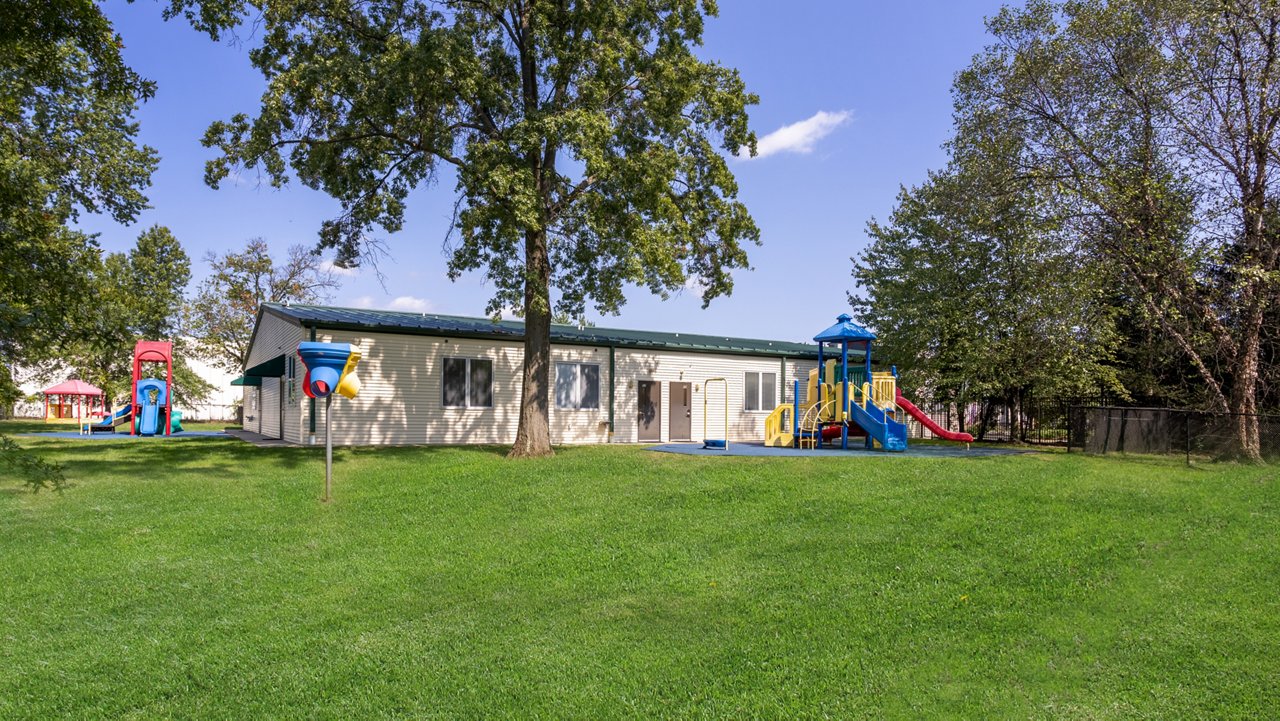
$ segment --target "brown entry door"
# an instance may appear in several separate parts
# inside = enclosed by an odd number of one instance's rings
[[[661,440],[660,425],[660,418],[658,412],[660,405],[660,383],[653,381],[638,381],[638,440],[643,442],[648,441],[655,442]]]
[[[669,418],[670,440],[675,441],[686,441],[691,440],[691,384],[686,382],[670,382],[669,387]]]

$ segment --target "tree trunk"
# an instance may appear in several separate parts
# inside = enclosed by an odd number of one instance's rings
[[[515,442],[509,453],[512,458],[549,456],[553,454],[549,435],[550,343],[551,312],[549,286],[550,274],[546,235],[544,230],[526,231],[525,330],[522,394],[518,429]]]
[[[1235,362],[1230,408],[1235,415],[1232,419],[1237,457],[1257,462],[1262,460],[1256,401],[1261,347],[1262,326],[1264,321],[1268,289],[1256,277],[1250,279],[1242,294],[1243,306],[1246,310],[1243,315]],[[1243,247],[1245,251],[1236,262],[1246,268],[1259,265],[1256,270],[1266,273],[1266,264],[1259,262],[1259,254],[1267,245],[1265,218],[1267,155],[1269,147],[1255,148],[1255,175],[1247,182],[1241,182],[1244,229]]]
[[[1261,443],[1256,400],[1259,371],[1260,340],[1263,315],[1261,304],[1255,303],[1246,321],[1245,336],[1239,346],[1239,366],[1236,370],[1236,376],[1231,399],[1231,412],[1237,414],[1232,419],[1231,426],[1233,430],[1236,454],[1241,458],[1253,461],[1261,461]]]

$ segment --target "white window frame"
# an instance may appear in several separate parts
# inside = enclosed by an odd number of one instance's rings
[[[777,405],[778,376],[776,371],[744,371],[743,396],[743,411],[747,413],[771,413]],[[748,409],[747,404],[747,376],[753,374],[757,376],[756,400],[758,405],[757,409]],[[764,395],[763,377],[767,375],[773,377],[773,394],[768,397]]]
[[[494,383],[493,372],[494,364],[492,358],[481,358],[450,356],[446,356],[441,363],[441,378],[442,384],[440,397],[443,408],[454,409],[492,409],[494,405]],[[462,405],[450,405],[445,403],[445,366],[448,361],[464,361],[464,388]],[[490,403],[486,405],[471,405],[471,386],[472,370],[471,365],[473,361],[484,361],[490,363],[489,386],[489,394]]]
[[[576,379],[574,405],[567,406],[561,405],[558,397],[555,398],[555,406],[556,410],[598,412],[600,408],[600,393],[601,379],[599,363],[571,361],[558,361],[554,363],[553,390],[555,396],[554,389],[558,379],[561,366],[573,367]],[[586,366],[594,367],[596,371],[596,405],[589,407],[582,406],[582,399],[585,395],[584,390],[585,375],[581,369]]]

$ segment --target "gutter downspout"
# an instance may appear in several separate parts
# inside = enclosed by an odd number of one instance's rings
[[[608,442],[612,443],[614,438],[615,426],[614,422],[615,418],[614,414],[615,398],[616,375],[615,370],[615,346],[609,345],[609,399],[608,422]]]
[[[785,356],[780,359],[780,370],[778,386],[779,395],[778,400],[778,405],[785,405],[785,395],[787,375],[786,370],[786,358]]]

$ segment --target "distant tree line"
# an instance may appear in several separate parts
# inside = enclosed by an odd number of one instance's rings
[[[1279,406],[1280,234],[1276,177],[1280,151],[1280,4],[1272,0],[1031,0],[1023,8],[1005,8],[987,23],[993,42],[958,76],[953,87],[955,128],[946,165],[918,187],[903,190],[888,221],[869,223],[872,246],[855,260],[856,289],[849,298],[862,319],[879,331],[886,354],[904,371],[904,381],[945,398],[1110,392],[1235,413],[1236,453],[1245,458],[1260,456],[1258,422],[1248,414]]]

